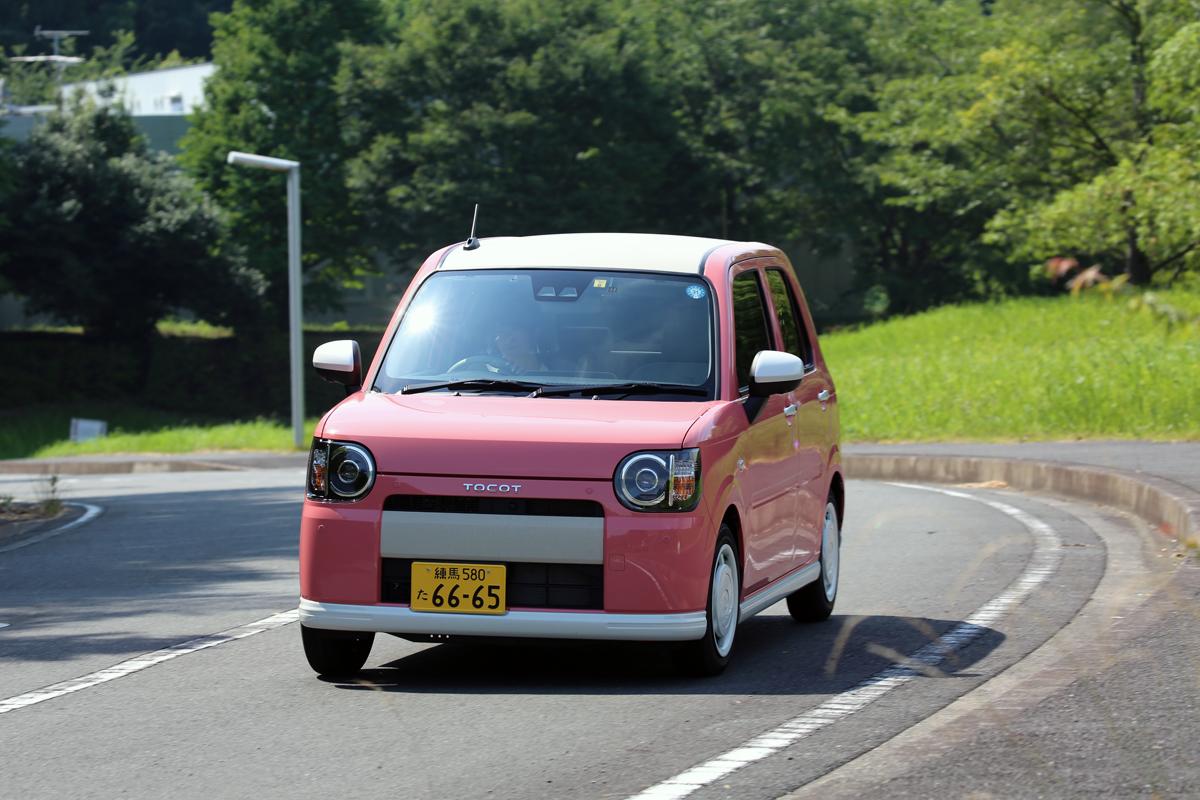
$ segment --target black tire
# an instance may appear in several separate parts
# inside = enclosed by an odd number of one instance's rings
[[[338,631],[307,627],[302,625],[301,629],[304,651],[310,667],[321,676],[336,677],[347,677],[355,674],[362,669],[369,655],[375,634],[371,632]]]
[[[827,500],[826,511],[823,518],[822,553],[820,559],[821,573],[816,580],[787,596],[787,606],[790,614],[796,621],[809,623],[827,620],[833,611],[840,582],[837,574],[840,569],[840,557],[834,556],[827,565],[826,541],[824,527],[831,517],[836,536],[836,546],[840,552],[841,539],[840,535],[841,525],[832,496]],[[826,578],[827,568],[831,565],[834,573],[832,591],[828,590]]]
[[[688,674],[705,677],[718,675],[724,671],[732,655],[738,621],[741,590],[741,563],[736,540],[730,528],[723,524],[718,535],[710,571],[710,583],[706,613],[706,629],[702,639],[684,643],[676,653],[681,670]],[[728,554],[722,554],[726,546],[732,553],[734,574],[732,630],[728,634],[728,640],[723,648],[718,643],[718,639],[725,639],[714,634],[713,599],[718,560],[724,558],[728,568]]]

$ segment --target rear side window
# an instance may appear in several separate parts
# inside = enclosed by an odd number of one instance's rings
[[[768,327],[763,293],[756,271],[743,272],[734,279],[732,288],[734,321],[736,369],[739,387],[743,389],[749,386],[751,365],[755,356],[759,351],[772,349]]]
[[[813,366],[812,351],[805,328],[802,322],[796,301],[790,285],[781,271],[773,269],[767,271],[768,282],[778,317],[786,351],[801,358],[807,366]]]

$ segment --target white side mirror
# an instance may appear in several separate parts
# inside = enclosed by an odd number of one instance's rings
[[[353,340],[340,340],[325,343],[317,347],[313,355],[313,365],[317,372],[323,379],[346,386],[348,393],[361,389],[362,377],[362,365],[359,344]]]
[[[764,350],[757,353],[751,365],[750,394],[756,397],[762,397],[789,392],[797,387],[805,374],[805,366],[803,360],[793,354],[777,351]]]

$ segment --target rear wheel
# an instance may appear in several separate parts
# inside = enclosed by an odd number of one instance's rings
[[[720,674],[727,666],[732,650],[739,620],[741,583],[736,541],[730,528],[723,524],[718,535],[710,581],[710,590],[707,607],[707,625],[703,638],[685,644],[680,650],[681,666],[690,673],[706,676]]]
[[[820,562],[821,571],[818,579],[788,596],[787,601],[788,610],[794,619],[804,622],[815,622],[827,619],[832,614],[837,594],[840,564],[840,523],[835,505],[831,498],[827,503],[823,519]]]
[[[364,666],[371,650],[375,634],[371,632],[339,631],[314,628],[301,625],[301,629],[304,651],[310,667],[321,676],[342,677],[354,675]]]

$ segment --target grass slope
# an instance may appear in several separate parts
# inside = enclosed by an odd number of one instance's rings
[[[1091,296],[1019,299],[997,303],[949,307],[822,337],[821,346],[838,387],[844,441],[994,440],[1094,438],[1200,439],[1200,328],[1196,325],[1171,327],[1148,311],[1132,309],[1128,300]],[[1200,297],[1192,293],[1158,293],[1158,299],[1193,314],[1200,312]]]
[[[233,422],[111,404],[81,404],[77,406],[48,406],[3,413],[0,417],[0,458],[42,457],[115,453],[182,453],[217,450],[292,451],[291,426],[271,420],[257,420]],[[105,419],[109,425],[109,436],[77,444],[69,442],[69,421],[72,416]],[[315,417],[305,423],[310,432],[316,425]]]

